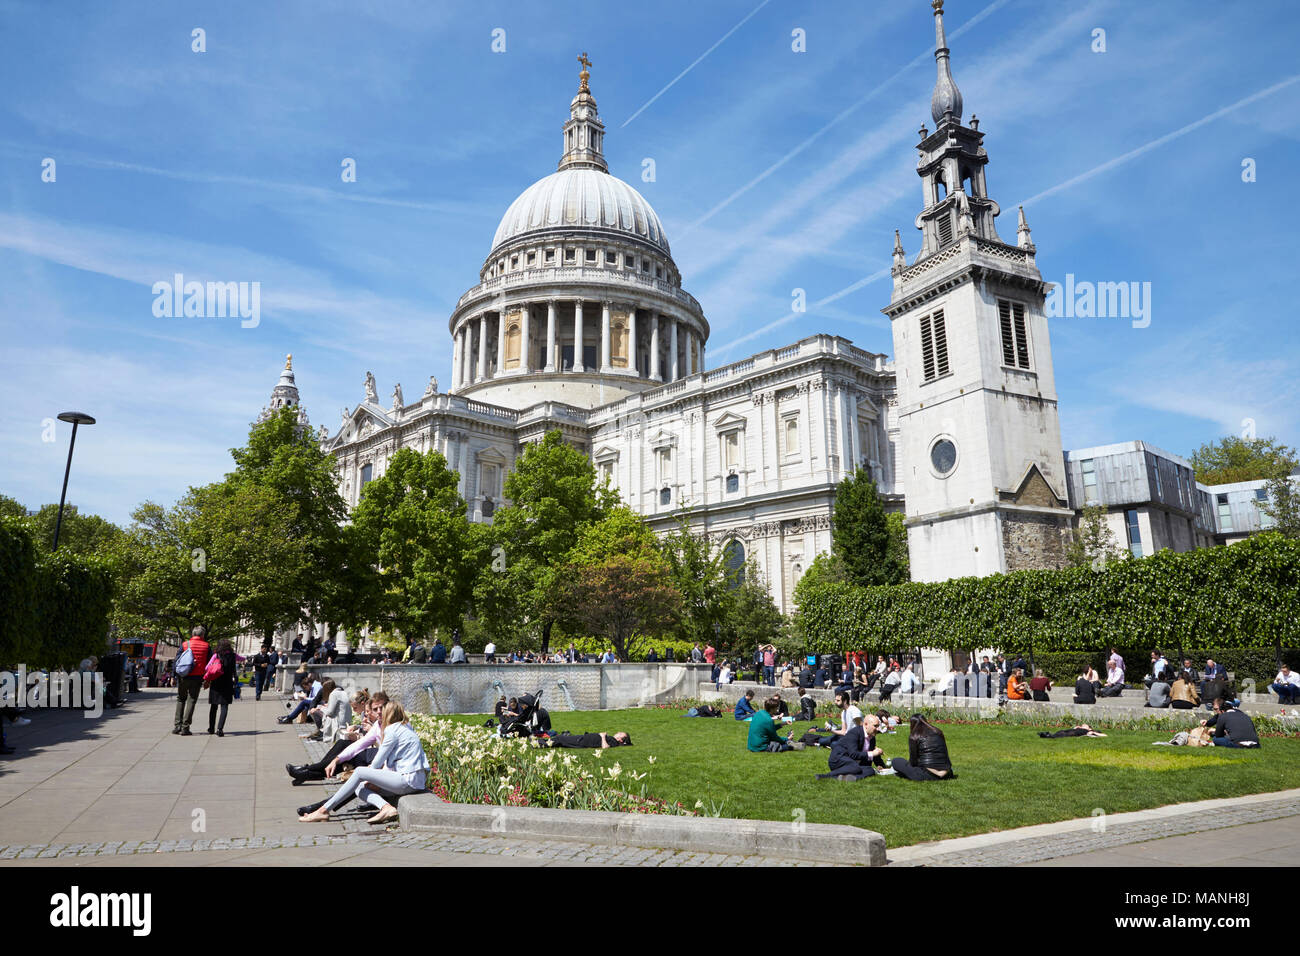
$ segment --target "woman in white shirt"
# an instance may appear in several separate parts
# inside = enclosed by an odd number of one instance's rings
[[[385,822],[398,816],[397,808],[388,802],[383,795],[398,796],[425,791],[430,766],[418,736],[406,723],[406,715],[401,705],[394,701],[385,705],[381,743],[370,765],[355,770],[347,782],[317,811],[299,816],[300,822],[328,822],[331,811],[355,796],[379,811],[366,821],[373,824]]]

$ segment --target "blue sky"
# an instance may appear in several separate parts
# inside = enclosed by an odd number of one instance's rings
[[[372,369],[385,399],[396,380],[414,398],[432,373],[450,383],[449,313],[475,280],[499,219],[516,194],[554,169],[582,50],[589,52],[611,171],[639,189],[660,214],[684,281],[711,321],[710,368],[821,330],[844,335],[870,351],[891,352],[887,270],[895,227],[913,257],[921,195],[914,147],[934,83],[932,17],[928,1],[580,4],[377,2],[0,2],[6,42],[0,124],[0,490],[33,507],[58,498],[68,434],[42,442],[42,420],[74,407],[100,419],[79,437],[69,500],[121,523],[141,500],[172,501],[188,487],[221,477],[290,353],[312,422],[334,429]],[[1291,1],[1257,0],[1247,16],[1220,2],[949,0],[946,19],[956,82],[987,135],[989,192],[1003,207],[999,233],[1015,242],[1015,206],[1024,200],[1045,279],[1151,282],[1151,326],[1136,330],[1127,319],[1053,319],[1052,336],[1065,448],[1141,438],[1182,454],[1253,419],[1258,433],[1300,445],[1300,338],[1294,330],[1295,216],[1288,197],[1300,159],[1295,48],[1300,13]],[[152,285],[179,272],[191,279],[260,282],[262,321],[154,317]],[[791,317],[791,289],[820,304]],[[341,182],[342,158],[357,160],[357,183]],[[206,53],[191,51],[193,28],[206,30]],[[1242,182],[1243,159],[1256,161],[1257,182]],[[643,158],[655,159],[656,181],[641,181]],[[44,158],[56,160],[56,181],[41,181]],[[794,29],[806,31],[806,53],[791,50]],[[493,30],[505,30],[505,53],[492,52]],[[1105,30],[1106,53],[1092,51],[1096,28]]]

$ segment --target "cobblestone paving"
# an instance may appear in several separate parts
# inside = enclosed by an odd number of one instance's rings
[[[0,860],[131,856],[139,854],[178,854],[214,850],[246,850],[250,851],[329,846],[356,846],[359,853],[380,847],[413,849],[456,853],[530,857],[579,864],[656,866],[812,866],[812,862],[750,856],[697,853],[626,846],[609,846],[560,841],[525,840],[436,834],[389,832],[316,837],[209,839],[194,840],[0,846]]]
[[[1071,832],[1019,840],[961,852],[938,852],[931,856],[918,857],[891,865],[898,866],[1007,866],[1060,858],[1169,837],[1209,831],[1300,815],[1300,798],[1290,797],[1286,799],[1233,806],[1208,812],[1190,813],[1128,824],[1104,824],[1104,818],[1099,818],[1095,825]]]

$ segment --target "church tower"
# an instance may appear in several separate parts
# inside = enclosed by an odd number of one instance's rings
[[[943,22],[943,0],[934,0],[937,78],[930,106],[935,129],[920,128],[918,171],[923,187],[923,206],[914,223],[922,233],[920,252],[910,265],[896,233],[891,303],[885,311],[893,330],[907,525],[913,580],[928,581],[1028,568],[1061,566],[1073,515],[1068,506],[1050,343],[1044,303],[1047,288],[1035,263],[1035,249],[1021,208],[1015,246],[1002,242],[995,228],[999,205],[989,197],[986,178],[987,155],[977,117],[962,125],[963,101],[951,72]]]
[[[273,388],[269,404],[263,408],[257,419],[257,423],[265,422],[285,406],[297,408],[297,424],[304,426],[308,423],[307,410],[301,405],[292,365],[292,354],[286,356],[286,364],[275,387]]]

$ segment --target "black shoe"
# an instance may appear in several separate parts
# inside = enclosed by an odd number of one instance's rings
[[[312,813],[322,808],[327,801],[323,800],[316,803],[298,808],[297,813],[301,816]]]
[[[213,735],[215,732],[214,728],[210,727],[206,730],[208,735]]]
[[[185,736],[191,736],[192,732],[188,729],[184,729],[180,731],[180,735]]]
[[[225,736],[224,735],[224,731],[220,729],[219,728],[216,732],[216,736],[221,737]]]
[[[173,735],[177,735],[181,734],[181,729],[179,728],[174,728],[172,732]]]
[[[10,755],[16,752],[15,748],[5,746],[0,748],[0,755]]]
[[[277,724],[286,724],[290,722],[288,716],[282,716],[277,718]]]

